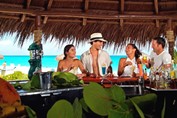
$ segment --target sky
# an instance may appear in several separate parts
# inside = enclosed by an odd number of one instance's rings
[[[3,55],[29,55],[29,53],[28,48],[31,43],[32,45],[33,39],[33,38],[26,40],[23,46],[21,47],[18,46],[17,43],[14,43],[15,37],[15,35],[11,35],[13,36],[5,36],[0,38],[0,54]],[[62,45],[57,45],[57,42],[53,41],[54,42],[42,42],[43,46],[43,49],[44,55],[58,55],[63,54],[64,47],[68,44],[70,43],[68,42],[67,42]],[[88,42],[83,43],[85,44],[81,44],[76,47],[76,55],[80,55],[84,52],[89,49],[90,45]],[[108,48],[103,49],[105,50],[111,55],[125,55],[125,49],[122,49],[122,52],[114,52],[114,47],[113,45]],[[141,50],[146,53],[150,52],[149,51],[148,48],[141,47],[140,51]]]
[[[32,44],[33,41],[32,40],[25,42],[25,44],[21,47],[18,46],[16,42],[14,45],[14,42],[12,40],[8,39],[4,40],[0,40],[0,54],[5,55],[29,55],[29,53],[28,48],[30,44]],[[47,43],[42,43],[43,45],[43,49],[44,55],[56,55],[63,54],[64,47],[68,44],[67,42],[62,45],[58,46],[57,47],[56,42],[45,42]],[[77,55],[81,55],[84,52],[90,48],[90,44],[88,43],[84,43],[86,44],[80,45],[77,47],[76,46],[76,51]],[[113,53],[113,46],[111,46],[111,48],[104,49],[107,50],[110,55],[116,55],[116,53]]]

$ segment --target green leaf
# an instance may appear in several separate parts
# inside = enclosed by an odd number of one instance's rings
[[[47,114],[47,118],[74,118],[74,113],[73,108],[71,104],[72,103],[67,102],[69,101],[64,100],[60,100],[56,102],[48,112]]]
[[[164,118],[165,117],[165,113],[166,103],[166,99],[164,97],[164,103],[163,108],[161,114],[161,118]]]
[[[30,90],[31,88],[31,81],[26,82],[28,83],[21,84],[22,89],[26,90]]]
[[[104,116],[108,115],[108,111],[112,108],[112,102],[110,97],[107,93],[105,89],[100,85],[96,83],[91,82],[88,86],[84,86],[84,87],[83,93],[84,99],[86,103],[92,111],[99,115]]]
[[[40,85],[40,79],[39,74],[34,74],[31,79],[31,86],[35,88],[40,89],[41,88]]]
[[[133,114],[132,113],[128,111],[126,112],[122,112],[119,110],[115,109],[115,110],[112,109],[109,111],[108,118],[133,118]]]
[[[53,72],[52,74],[52,78],[53,80],[55,76],[60,74],[62,72]]]
[[[145,118],[144,113],[142,111],[132,99],[129,100],[133,103],[133,104],[135,107],[141,118]]]
[[[129,106],[130,110],[132,108],[133,110],[134,106],[130,100],[130,99],[134,101],[141,109],[142,110],[144,111],[142,112],[148,112],[150,109],[152,112],[153,109],[151,108],[155,107],[156,103],[155,105],[157,99],[157,95],[155,93],[152,93],[148,94],[140,96],[136,96],[131,98],[127,100],[126,101],[126,102]]]
[[[29,106],[25,106],[25,108],[29,118],[37,118],[37,116],[34,110],[32,110]]]
[[[79,101],[78,102],[78,98],[77,97],[74,101],[73,105],[74,111],[74,118],[82,118],[82,107]]]
[[[88,107],[83,98],[81,98],[80,101],[81,104],[83,109],[87,112],[89,111],[88,108]]]
[[[113,100],[119,103],[122,102],[124,102],[126,98],[125,92],[124,91],[121,87],[117,86],[113,85],[115,86],[113,86],[110,88],[112,95]]]

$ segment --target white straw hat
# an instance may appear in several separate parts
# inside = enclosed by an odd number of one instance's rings
[[[94,33],[92,34],[91,35],[89,41],[89,43],[97,40],[105,42],[108,42],[104,39],[103,38],[103,37],[101,33]]]

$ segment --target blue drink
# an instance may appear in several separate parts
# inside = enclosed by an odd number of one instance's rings
[[[106,67],[104,65],[102,68],[102,74],[105,75],[106,73]]]

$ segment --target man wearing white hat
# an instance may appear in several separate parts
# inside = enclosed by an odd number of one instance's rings
[[[103,66],[107,68],[105,69],[108,70],[110,69],[110,66],[112,62],[109,55],[106,51],[102,50],[103,45],[107,42],[104,38],[103,38],[101,33],[94,33],[92,34],[91,34],[89,42],[91,45],[90,49],[82,54],[81,56],[81,60],[85,68],[88,72],[97,76],[103,76],[105,75],[105,71],[104,73],[102,69]],[[112,73],[111,71],[110,73]]]

